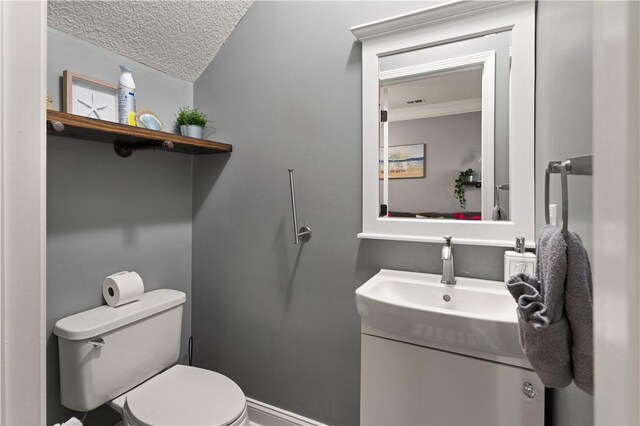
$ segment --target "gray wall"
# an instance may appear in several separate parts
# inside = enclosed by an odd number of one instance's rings
[[[357,424],[359,415],[359,322],[352,291],[383,267],[440,273],[439,245],[355,239],[361,227],[361,130],[360,47],[348,30],[349,26],[423,7],[424,3],[256,2],[196,85],[194,102],[211,114],[218,127],[217,139],[234,143],[233,155],[194,158],[193,201],[190,157],[143,151],[126,160],[115,157],[109,145],[50,137],[48,153],[48,330],[58,319],[103,303],[98,289],[104,276],[122,268],[141,271],[148,289],[166,287],[189,291],[191,250],[193,254],[193,325],[196,364],[220,371],[237,381],[249,396],[331,424]],[[590,152],[591,6],[585,3],[543,3],[538,4],[536,171],[549,159]],[[130,61],[77,40],[49,31],[49,89],[59,101],[58,77],[65,68],[116,81],[118,64]],[[140,107],[152,107],[168,122],[177,106],[191,102],[191,86],[135,63]],[[502,249],[455,246],[456,273],[497,280],[502,278]],[[554,424],[592,424],[592,399],[574,387],[555,393]],[[572,224],[590,246],[591,194],[588,178],[573,177],[571,182]],[[286,167],[296,167],[300,218],[312,226],[314,239],[302,248],[292,244]],[[67,419],[72,414],[59,405],[56,339],[49,337],[48,366],[48,424]],[[115,422],[108,409],[89,415],[88,424]],[[542,222],[541,174],[537,175],[538,226]],[[189,308],[185,315],[185,337],[189,327]],[[191,248],[191,213],[194,230]]]
[[[330,424],[357,424],[359,420],[360,320],[355,307],[354,290],[383,267],[441,273],[440,245],[356,239],[361,227],[361,46],[348,30],[350,26],[426,6],[416,2],[255,2],[194,88],[194,104],[208,112],[217,125],[217,139],[235,144],[231,156],[194,158],[193,325],[196,365],[217,370],[235,380],[248,396]],[[457,274],[502,280],[502,249],[457,245],[454,250]],[[313,239],[304,246],[293,246],[287,168],[295,167],[299,217],[313,229]]]
[[[538,229],[544,225],[544,169],[548,161],[564,159],[571,156],[591,154],[592,150],[592,4],[585,2],[537,2],[537,29],[536,48],[537,54],[536,87],[536,215]],[[589,252],[592,253],[592,176],[570,176],[569,183],[570,228],[581,236]],[[573,385],[554,393],[555,408],[553,422],[559,425],[584,425],[593,424],[593,398]],[[560,176],[552,176],[551,187],[551,203],[558,203],[560,212]]]
[[[125,159],[116,156],[111,145],[49,136],[48,140],[47,209],[47,326],[48,333],[47,374],[48,424],[65,421],[72,415],[79,415],[60,406],[57,340],[51,333],[57,319],[104,304],[100,287],[105,276],[121,270],[136,270],[143,276],[146,290],[172,288],[187,292],[187,303],[184,316],[183,341],[190,335],[191,269],[192,164],[191,156],[147,151],[134,153],[132,157]],[[56,101],[56,109],[60,106],[60,77],[64,68],[109,81],[118,81],[120,63],[132,65],[138,89],[138,107],[153,108],[167,123],[180,105],[192,103],[192,85],[54,30],[48,30],[48,89]],[[87,424],[115,424],[119,416],[107,406],[88,415]]]
[[[422,3],[356,2],[256,2],[195,86],[194,103],[208,112],[218,124],[218,138],[235,144],[231,157],[202,157],[194,160],[193,319],[196,364],[223,372],[239,383],[248,396],[332,424],[358,424],[359,415],[359,319],[354,304],[353,291],[382,267],[440,273],[440,245],[366,240],[354,237],[361,228],[361,131],[360,46],[347,29],[353,25],[426,6]],[[577,144],[590,140],[590,5],[583,3],[544,3],[539,3],[538,32],[536,170],[540,172],[547,157],[571,155],[580,151]],[[456,273],[502,280],[502,248],[459,246],[455,248]],[[592,424],[592,400],[573,387],[555,393],[554,424]],[[314,229],[313,241],[304,246],[293,246],[286,169],[295,166],[300,218]],[[586,200],[572,204],[584,211],[572,210],[572,226],[590,242],[590,192],[572,181],[573,199],[582,195]],[[538,223],[541,217],[539,181],[538,177]]]
[[[477,159],[482,150],[481,141],[481,112],[469,113],[394,122],[389,123],[390,146],[426,143],[426,170],[424,178],[404,179],[389,179],[389,209],[393,211],[414,212],[433,212],[450,213],[463,211],[457,199],[454,198],[454,183],[460,172],[469,168],[479,169]],[[481,190],[467,184],[465,188],[467,204],[466,212],[481,212]]]

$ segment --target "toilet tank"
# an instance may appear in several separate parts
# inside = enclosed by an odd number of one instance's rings
[[[145,292],[139,300],[119,307],[102,306],[61,319],[55,324],[54,333],[58,336],[61,391],[61,402],[65,407],[79,411],[89,411],[113,399],[163,370],[177,361],[179,357],[183,307],[186,297],[183,292],[167,289]]]

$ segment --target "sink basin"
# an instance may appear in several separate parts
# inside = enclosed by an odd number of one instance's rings
[[[519,345],[516,304],[502,282],[459,277],[455,285],[441,284],[439,275],[381,269],[381,271],[356,290],[356,302],[358,311],[362,319],[363,333],[379,336],[496,361],[531,368]]]

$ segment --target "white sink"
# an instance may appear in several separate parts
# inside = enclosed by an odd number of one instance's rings
[[[502,282],[457,277],[456,285],[441,284],[439,275],[381,269],[381,271],[356,290],[356,302],[358,311],[362,319],[363,333],[380,336],[506,363],[531,368],[519,345],[516,304]]]

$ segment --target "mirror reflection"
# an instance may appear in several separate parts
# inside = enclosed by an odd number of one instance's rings
[[[380,216],[392,218],[409,218],[433,220],[508,220],[509,208],[508,159],[509,125],[510,31],[499,33],[392,55],[380,58],[380,128],[379,181]]]

